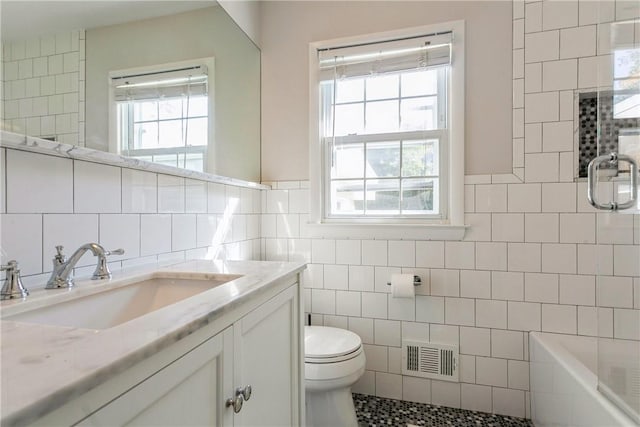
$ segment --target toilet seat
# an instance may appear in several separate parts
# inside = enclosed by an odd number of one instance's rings
[[[336,363],[346,361],[355,358],[362,353],[362,343],[360,337],[351,331],[331,327],[309,326],[305,326],[305,363],[322,364]]]

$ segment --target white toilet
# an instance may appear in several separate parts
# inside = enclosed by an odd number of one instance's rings
[[[350,388],[364,373],[366,360],[360,337],[355,333],[338,328],[317,326],[305,326],[305,380],[306,402],[306,422],[309,427],[358,426]]]

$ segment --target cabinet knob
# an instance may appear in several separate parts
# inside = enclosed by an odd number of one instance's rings
[[[237,393],[235,397],[234,398],[230,398],[226,400],[225,407],[233,407],[233,409],[234,413],[238,413],[241,411],[243,404],[244,399],[242,395]]]
[[[251,385],[248,385],[243,388],[240,388],[240,387],[236,389],[236,396],[241,394],[245,401],[249,400],[252,394],[252,389]]]

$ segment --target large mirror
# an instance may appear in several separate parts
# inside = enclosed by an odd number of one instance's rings
[[[251,181],[260,181],[260,51],[251,40],[216,1],[4,1],[0,4],[2,47],[2,129],[168,165]]]

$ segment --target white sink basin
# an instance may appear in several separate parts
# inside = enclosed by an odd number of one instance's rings
[[[4,320],[93,329],[106,329],[121,324],[218,286],[242,276],[234,275],[216,274],[204,276],[200,278],[189,278],[155,277],[71,300],[8,316]]]

